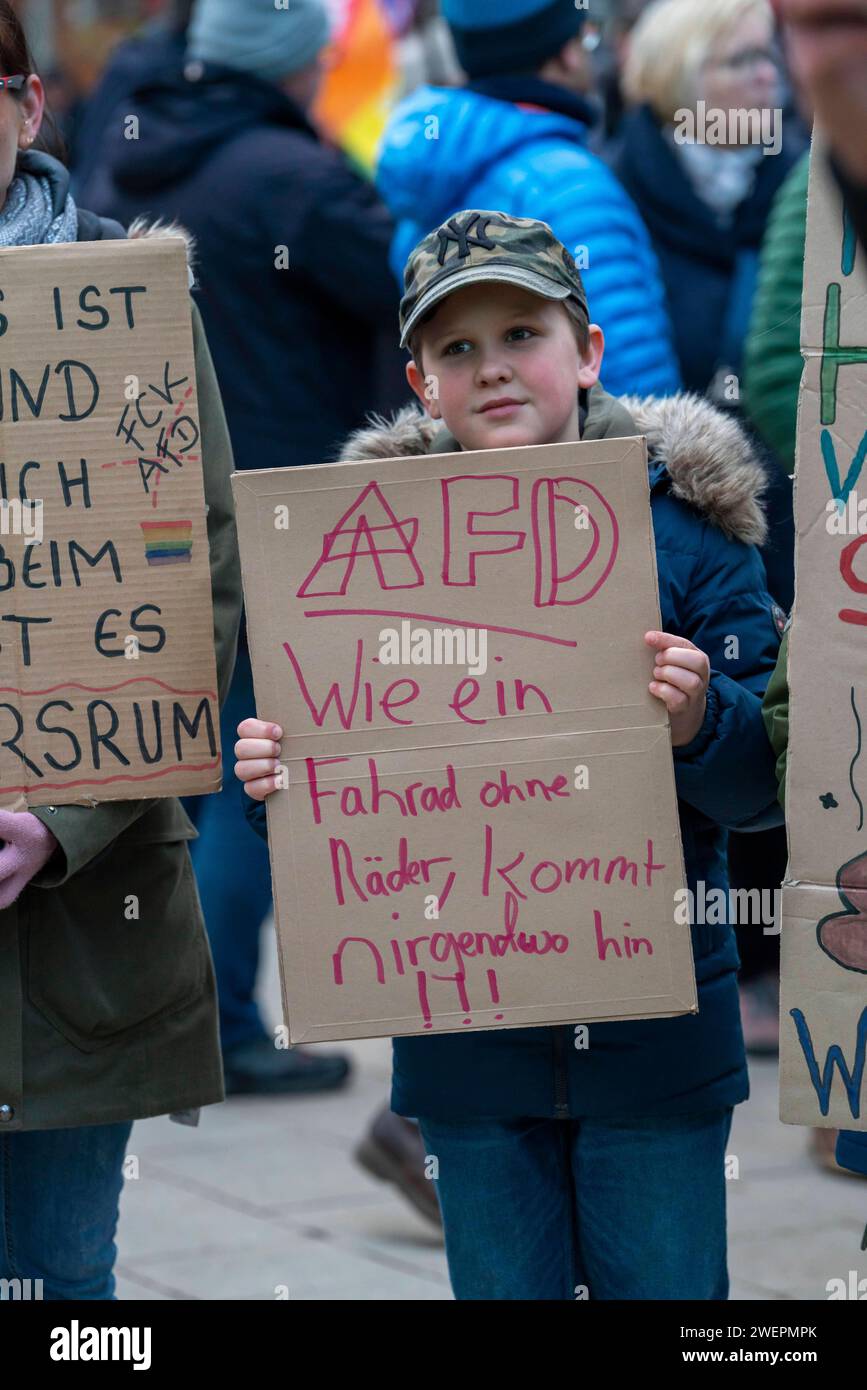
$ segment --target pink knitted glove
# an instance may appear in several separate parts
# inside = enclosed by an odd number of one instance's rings
[[[0,810],[0,910],[13,903],[33,877],[37,874],[53,855],[58,843],[55,837],[36,816],[28,812],[12,812]]]

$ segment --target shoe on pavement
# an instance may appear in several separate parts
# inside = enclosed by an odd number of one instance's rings
[[[338,1088],[344,1084],[350,1072],[350,1060],[341,1054],[322,1054],[300,1048],[278,1049],[269,1037],[263,1035],[240,1044],[223,1052],[226,1096],[244,1094],[272,1095],[303,1094]]]
[[[392,1183],[419,1213],[438,1226],[442,1225],[440,1210],[433,1181],[425,1176],[425,1148],[418,1125],[404,1117],[395,1114],[385,1105],[375,1116],[366,1134],[354,1151],[354,1156],[361,1167],[372,1176],[380,1180]]]
[[[866,1175],[856,1171],[842,1167],[836,1162],[836,1144],[839,1131],[835,1128],[812,1127],[810,1131],[809,1148],[810,1155],[816,1164],[825,1170],[839,1176],[864,1179]]]
[[[830,1172],[839,1173],[845,1171],[840,1169],[837,1164],[835,1155],[838,1132],[837,1128],[828,1128],[812,1127],[809,1132],[809,1152],[814,1161],[819,1166]]]

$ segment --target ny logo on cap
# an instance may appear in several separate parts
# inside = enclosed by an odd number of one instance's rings
[[[487,233],[487,226],[491,221],[500,226],[506,226],[504,222],[489,216],[480,219],[480,213],[471,213],[462,227],[454,217],[436,231],[439,239],[438,263],[443,266],[449,244],[454,241],[458,246],[457,255],[459,259],[469,256],[471,245],[489,249],[497,249],[497,244],[492,241]],[[472,231],[479,222],[479,233]]]

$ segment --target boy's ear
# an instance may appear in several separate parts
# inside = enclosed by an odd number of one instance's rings
[[[579,361],[578,386],[588,388],[594,385],[599,379],[604,351],[604,334],[599,326],[591,323],[588,328],[588,334],[589,340],[587,350],[581,354]]]
[[[406,365],[406,375],[409,385],[428,413],[434,419],[442,419],[437,397],[434,392],[427,389],[427,384],[414,359],[410,359]]]

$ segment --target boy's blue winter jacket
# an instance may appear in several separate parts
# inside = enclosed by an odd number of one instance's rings
[[[659,267],[648,234],[634,204],[609,168],[586,147],[593,110],[586,101],[548,82],[528,76],[492,78],[459,89],[421,86],[395,108],[380,142],[376,183],[397,224],[389,258],[401,286],[406,259],[420,237],[463,208],[482,208],[545,221],[576,258],[585,284],[592,320],[602,325],[605,333],[604,385],[610,393],[668,395],[680,389],[680,381]]]
[[[673,751],[688,887],[727,888],[725,827],[760,828],[781,822],[773,753],[762,722],[761,698],[777,657],[780,612],[767,592],[763,565],[755,546],[763,538],[765,523],[759,499],[764,475],[740,426],[696,397],[679,396],[669,400],[615,401],[598,386],[591,390],[584,439],[646,434],[651,458],[649,477],[663,629],[685,636],[710,655],[712,673],[704,725],[692,743]],[[403,1115],[449,1118],[492,1117],[618,1117],[700,1112],[732,1105],[748,1098],[748,1081],[740,1020],[736,973],[739,963],[733,929],[728,925],[696,925],[692,931],[700,1012],[672,1019],[590,1024],[588,1049],[577,1051],[571,1025],[395,1038],[392,1108]],[[380,420],[349,437],[342,453],[345,460],[449,452],[460,448],[448,431],[410,404],[386,424]],[[264,805],[249,801],[250,820],[265,835]]]

